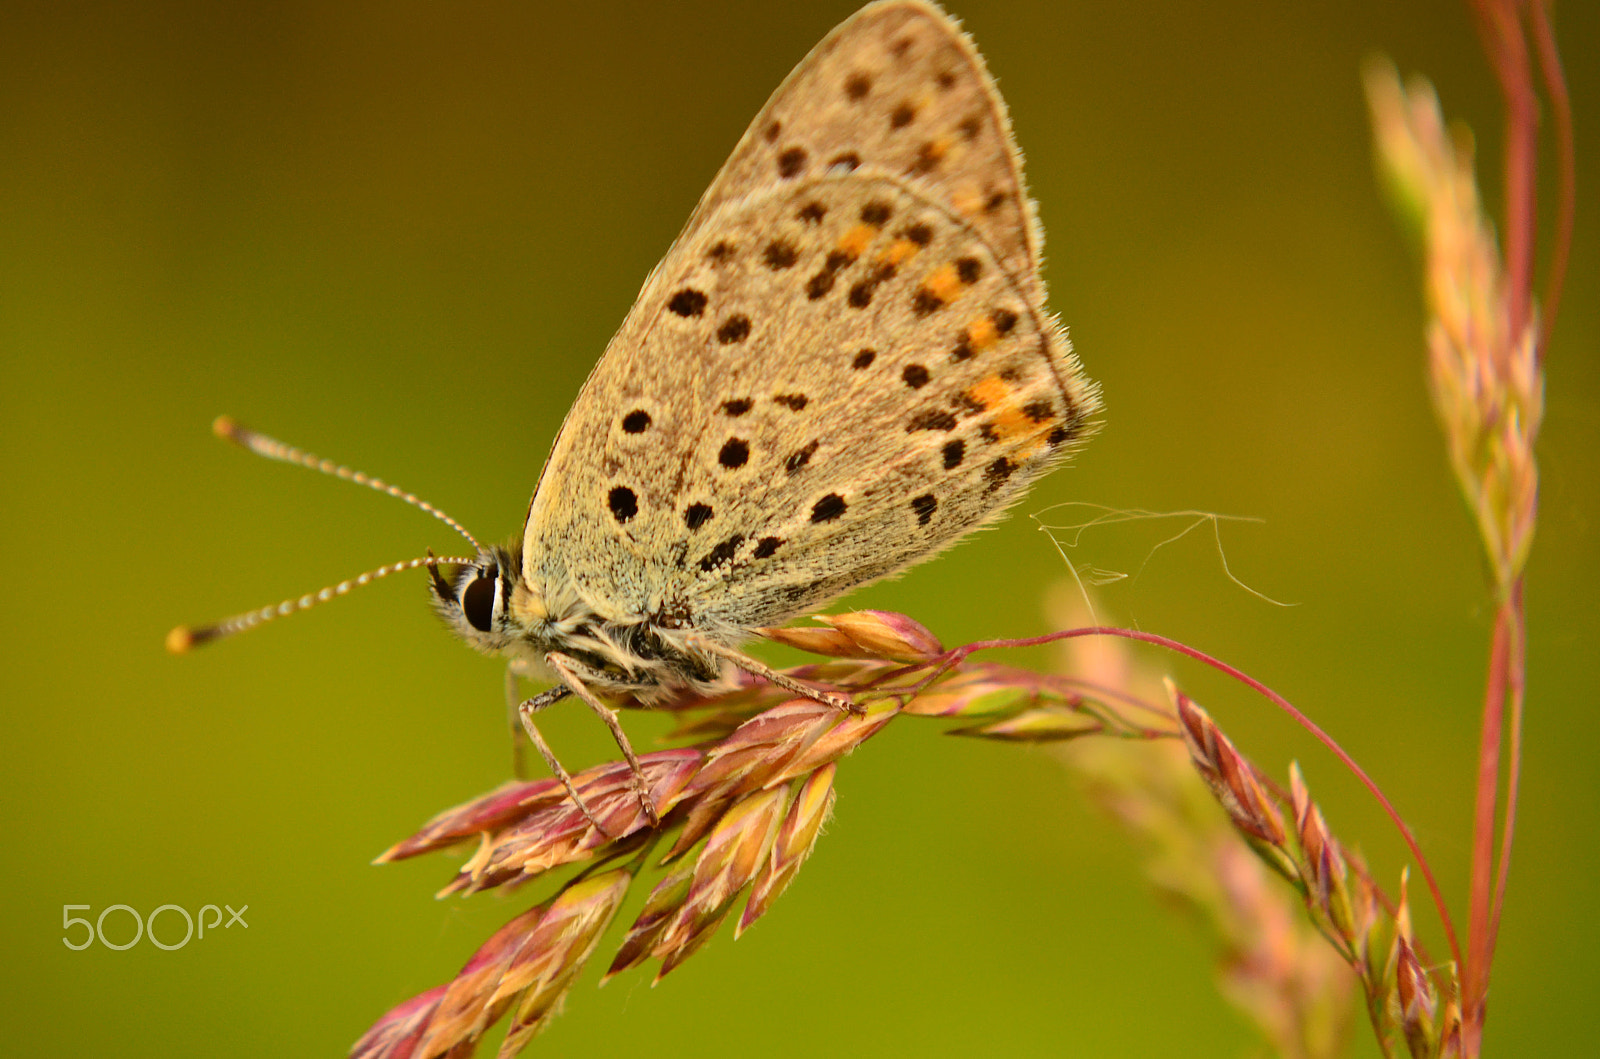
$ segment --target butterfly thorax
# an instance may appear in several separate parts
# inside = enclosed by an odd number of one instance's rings
[[[543,671],[552,652],[582,665],[586,681],[601,691],[629,693],[648,702],[683,687],[705,689],[721,680],[723,666],[712,657],[685,644],[682,628],[644,616],[608,616],[571,591],[542,589],[525,577],[520,547],[485,548],[474,563],[457,568],[452,579],[435,572],[431,583],[433,607],[446,624],[478,651],[501,655]]]

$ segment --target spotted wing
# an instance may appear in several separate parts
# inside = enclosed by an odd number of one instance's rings
[[[948,16],[930,3],[893,1],[869,5],[835,29],[794,70],[759,113],[699,203],[685,234],[693,234],[730,200],[767,191],[775,181],[865,166],[922,186],[961,217],[988,244],[1025,293],[1044,301],[1038,270],[1042,240],[1025,187],[1007,110],[973,43]]]
[[[892,3],[867,9],[833,33],[777,92],[646,287],[568,416],[530,509],[524,544],[524,576],[555,615],[579,608],[606,618],[698,627],[726,636],[785,619],[932,554],[996,515],[1083,433],[1098,400],[1044,306],[1036,268],[1037,249],[1004,110],[975,52],[950,22],[923,4]],[[891,135],[935,114],[973,118],[971,136],[960,126],[934,150],[897,154]],[[791,166],[782,134],[765,147],[773,119],[792,130],[809,158],[841,147],[855,150],[860,162]],[[924,58],[913,75],[875,64],[901,54]],[[940,92],[969,101],[957,110],[939,107]],[[916,110],[906,123],[894,116],[901,100]]]

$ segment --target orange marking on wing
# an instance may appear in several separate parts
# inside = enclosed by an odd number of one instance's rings
[[[998,374],[984,377],[967,389],[964,395],[970,404],[995,412],[987,424],[999,441],[1009,443],[1024,439],[1032,442],[1019,447],[1021,458],[1028,458],[1044,445],[1045,429],[1051,424],[1047,421],[1043,426],[1026,413],[1015,397],[1012,385]]]
[[[917,244],[908,239],[898,238],[878,256],[878,261],[882,264],[898,267],[919,252],[919,248]]]
[[[984,199],[980,191],[968,187],[954,191],[951,196],[951,201],[957,212],[963,215],[972,215],[981,211]]]
[[[1008,442],[1037,430],[1037,425],[1016,404],[1012,403],[1000,409],[993,419],[993,426],[1002,441]]]
[[[954,265],[947,263],[940,266],[927,276],[922,285],[923,290],[942,303],[947,305],[960,294],[963,286],[961,283]]]
[[[837,249],[853,258],[859,257],[871,243],[878,230],[869,224],[858,223],[846,231],[841,237],[837,245]]]
[[[968,326],[967,333],[970,346],[976,352],[981,352],[993,346],[998,340],[998,332],[992,320],[986,315],[973,320]]]
[[[986,409],[992,408],[1008,402],[1010,393],[1010,386],[997,375],[990,375],[973,384],[966,392],[966,396],[974,403]]]
[[[1020,410],[1020,418],[1023,424],[1020,434],[1025,435],[1015,450],[1020,461],[1031,459],[1041,451],[1051,447],[1049,438],[1058,425],[1058,420],[1048,402],[1036,401],[1032,406],[1024,405]],[[1002,437],[1006,436],[1004,432],[1011,427],[1010,417],[1018,413],[1017,406],[1013,405],[1006,410],[1007,424],[996,428]]]

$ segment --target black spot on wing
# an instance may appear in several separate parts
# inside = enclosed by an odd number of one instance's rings
[[[807,465],[819,446],[818,440],[812,440],[807,445],[788,456],[785,462],[785,470],[790,475],[794,475]]]
[[[819,500],[814,504],[809,520],[814,523],[821,523],[834,520],[843,515],[847,509],[847,505],[842,496],[836,493],[830,493]]]
[[[690,288],[683,288],[675,293],[668,303],[669,310],[680,317],[697,317],[702,314],[708,301],[707,297],[703,292]]]
[[[935,291],[925,286],[918,289],[912,300],[912,312],[919,317],[925,317],[945,307],[945,300]]]
[[[953,413],[940,409],[926,409],[913,415],[907,422],[907,433],[926,430],[949,431],[955,429],[958,424],[957,418]]]
[[[717,545],[699,561],[698,565],[702,571],[709,571],[733,559],[745,538],[739,534],[734,534]]]
[[[763,258],[768,268],[777,271],[789,268],[795,264],[799,256],[797,248],[790,242],[783,240],[772,240],[763,251]]]
[[[800,174],[805,165],[807,157],[805,150],[798,147],[790,147],[781,152],[777,159],[777,169],[780,176],[785,179],[790,179]]]
[[[631,520],[638,512],[637,497],[632,490],[624,486],[618,486],[611,489],[608,495],[608,505],[614,517],[619,524],[624,524]]]

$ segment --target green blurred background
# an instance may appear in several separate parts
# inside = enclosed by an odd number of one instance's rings
[[[3,613],[4,1049],[16,1055],[338,1055],[389,1005],[450,977],[476,945],[536,895],[432,901],[454,859],[372,868],[368,859],[436,812],[500,783],[508,766],[498,666],[455,645],[427,612],[421,573],[181,660],[161,650],[169,626],[229,614],[458,541],[423,516],[345,485],[243,455],[207,433],[218,412],[415,489],[490,540],[516,532],[544,453],[578,386],[725,155],[769,92],[851,4],[5,4],[0,10],[0,434],[10,603]],[[1162,510],[1202,509],[1262,519],[1223,527],[1231,570],[1291,608],[1268,605],[1227,580],[1208,534],[1192,534],[1101,595],[1109,615],[1219,654],[1290,695],[1365,763],[1411,820],[1460,910],[1488,618],[1478,546],[1449,476],[1424,387],[1419,266],[1375,187],[1358,67],[1377,50],[1437,82],[1448,114],[1477,129],[1490,201],[1498,201],[1500,106],[1463,5],[1452,3],[962,3],[957,5],[1008,98],[1047,230],[1052,298],[1108,400],[1105,431],[1001,528],[851,603],[912,612],[948,641],[1042,632],[1063,561],[1029,515],[1066,500]],[[1151,897],[1136,857],[1047,752],[945,739],[933,723],[902,722],[843,764],[836,819],[793,888],[750,936],[723,935],[655,990],[635,971],[597,992],[592,967],[533,1054],[1252,1055],[1254,1034],[1214,993],[1212,950],[1189,921]],[[1529,575],[1530,687],[1524,811],[1494,985],[1488,1045],[1496,1055],[1576,1055],[1592,1049],[1600,921],[1600,772],[1595,765],[1597,479],[1600,475],[1596,199],[1581,200],[1566,308],[1550,346],[1541,521]],[[1390,828],[1330,758],[1255,697],[1154,655],[1187,684],[1258,761],[1280,770],[1298,757],[1337,831],[1392,881],[1404,862]],[[67,950],[59,923],[67,905],[248,904],[248,924],[175,950]],[[1596,5],[1570,2],[1556,12],[1577,111],[1581,188],[1595,186]],[[1072,553],[1079,562],[1132,573],[1174,525],[1102,529]],[[606,732],[580,709],[548,714],[548,738],[575,768],[609,756]],[[638,743],[665,729],[660,718],[632,717]],[[1434,917],[1418,904],[1423,935],[1442,953]]]

